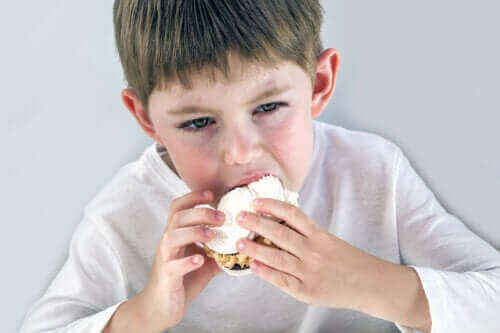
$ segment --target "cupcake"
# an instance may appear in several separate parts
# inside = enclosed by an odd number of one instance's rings
[[[210,228],[215,232],[215,236],[210,242],[204,243],[195,243],[204,249],[208,257],[213,258],[221,269],[228,274],[234,276],[243,276],[251,273],[250,264],[252,258],[244,254],[239,253],[236,248],[236,243],[239,238],[247,238],[261,244],[280,249],[273,242],[266,238],[239,226],[236,222],[236,218],[240,211],[248,211],[256,213],[252,206],[253,200],[259,198],[271,198],[287,202],[299,207],[298,202],[298,194],[286,189],[279,178],[271,175],[263,177],[256,181],[233,189],[226,193],[220,200],[216,208],[225,214],[225,222],[223,226]],[[282,224],[286,222],[277,220],[272,216],[264,213],[263,215]],[[195,207],[207,207],[213,209],[211,205],[199,205]]]

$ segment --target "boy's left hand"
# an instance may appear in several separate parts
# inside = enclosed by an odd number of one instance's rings
[[[375,286],[370,283],[371,275],[380,271],[383,261],[353,246],[322,229],[317,223],[297,207],[285,202],[268,198],[258,200],[262,205],[253,207],[256,212],[268,214],[286,222],[287,226],[261,215],[247,212],[245,220],[237,223],[242,227],[269,239],[281,249],[272,248],[247,239],[240,239],[237,244],[243,243],[245,248],[237,250],[252,257],[251,267],[255,274],[299,300],[315,306],[336,307],[354,309],[361,309]],[[254,269],[252,265],[257,264]]]

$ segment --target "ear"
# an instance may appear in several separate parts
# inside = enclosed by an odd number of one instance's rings
[[[340,63],[340,57],[337,50],[330,48],[325,50],[324,50],[317,60],[317,65],[314,88],[313,86],[311,111],[312,118],[315,118],[319,116],[325,108],[333,94],[335,86],[338,70]]]
[[[136,93],[133,89],[127,88],[122,90],[121,95],[122,100],[124,104],[137,121],[147,135],[153,139],[158,142],[156,133],[155,129],[152,124],[146,111],[139,99]]]

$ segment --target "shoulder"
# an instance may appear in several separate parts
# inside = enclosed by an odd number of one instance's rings
[[[124,165],[118,169],[115,173],[97,192],[84,208],[85,217],[97,224],[99,228],[106,230],[111,229],[117,231],[126,228],[147,228],[147,224],[158,220],[158,218],[163,218],[168,210],[168,206],[174,197],[174,193],[158,179],[156,171],[149,165],[148,160],[152,145],[145,150],[140,158]]]
[[[349,129],[339,126],[323,122],[316,121],[318,138],[321,142],[320,145],[324,147],[324,151],[329,157],[329,159],[338,163],[358,164],[367,164],[368,165],[379,162],[390,163],[396,162],[399,157],[401,150],[395,142],[379,134],[373,132]]]

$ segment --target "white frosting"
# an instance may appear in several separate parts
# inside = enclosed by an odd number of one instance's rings
[[[226,254],[230,254],[237,253],[236,244],[237,240],[246,237],[250,239],[255,239],[255,233],[241,227],[235,222],[239,212],[243,210],[255,213],[255,211],[252,207],[253,200],[257,198],[271,198],[287,202],[299,207],[297,193],[289,191],[283,187],[281,182],[276,176],[267,176],[245,186],[236,188],[223,196],[219,202],[217,209],[225,214],[225,222],[223,226],[210,228],[217,234],[210,242],[204,244],[217,253]],[[195,207],[207,207],[214,209],[208,205],[199,205]]]

